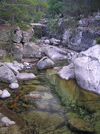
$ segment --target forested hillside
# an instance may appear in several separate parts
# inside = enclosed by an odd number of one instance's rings
[[[47,2],[43,0],[44,1],[38,0],[1,0],[0,3],[0,22],[2,23],[6,22],[4,23],[11,23],[11,25],[15,25],[13,24],[17,25],[22,26],[26,24],[30,24],[28,23],[32,21],[35,22],[39,21],[42,16],[44,13],[46,8],[48,8]]]
[[[45,14],[46,16],[54,18],[55,17],[60,14],[62,16],[67,16],[71,15],[72,16],[76,16],[77,19],[81,13],[84,17],[88,17],[88,15],[93,13],[94,12],[98,11],[100,8],[100,1],[98,0],[1,0],[0,3],[0,22],[5,23],[3,22],[19,25],[23,25],[23,22],[26,23],[31,21],[36,22],[38,22],[43,15]]]
[[[49,12],[52,16],[53,17],[59,14],[63,14],[63,15],[67,16],[69,15],[78,17],[81,13],[82,15],[83,13],[84,17],[88,17],[88,15],[93,13],[94,12],[98,11],[100,8],[100,1],[98,0],[49,0],[48,4],[49,6],[49,10],[48,10]]]

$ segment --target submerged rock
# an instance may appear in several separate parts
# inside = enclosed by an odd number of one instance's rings
[[[88,124],[83,120],[78,118],[74,118],[68,121],[68,125],[70,128],[72,130],[76,132],[79,132],[77,131],[81,132],[90,133],[94,133],[94,128]]]
[[[62,134],[67,131],[67,127],[64,131],[63,126],[63,124],[65,124],[64,118],[58,114],[52,114],[48,112],[36,111],[30,111],[32,112],[27,112],[26,114],[26,111],[23,115],[23,117],[26,121],[27,119],[27,123],[30,124],[32,130],[34,127],[34,132],[37,132],[38,130],[38,133],[45,133],[49,134],[49,132],[52,132],[56,134],[58,132],[56,132],[57,130],[61,132],[59,133],[63,133]]]
[[[52,95],[48,93],[44,93],[44,95],[42,97],[43,100],[49,100],[53,98],[53,96]]]

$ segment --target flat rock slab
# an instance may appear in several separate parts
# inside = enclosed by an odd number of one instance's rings
[[[21,73],[16,76],[17,80],[26,80],[35,79],[37,77],[32,73]]]
[[[87,123],[83,120],[78,118],[73,118],[68,121],[68,125],[70,128],[72,130],[76,132],[77,132],[80,131],[78,132],[92,133],[94,132],[94,128]]]
[[[23,58],[21,62],[23,63],[24,62],[32,63],[31,62],[33,63],[38,61],[38,59],[36,58],[24,58],[24,60]]]

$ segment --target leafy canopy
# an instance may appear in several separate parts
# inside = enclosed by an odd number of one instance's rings
[[[10,22],[12,24],[20,24],[24,22],[24,24],[28,22],[28,23],[33,20],[34,22],[39,21],[45,11],[46,8],[47,10],[48,6],[46,0],[41,0],[43,1],[39,0],[0,0],[0,19],[1,21]]]

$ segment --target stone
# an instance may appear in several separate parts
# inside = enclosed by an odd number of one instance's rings
[[[42,53],[43,53],[51,59],[54,60],[58,60],[67,59],[67,52],[63,50],[62,49],[55,46],[47,45],[42,45],[41,48]]]
[[[2,99],[10,97],[10,93],[5,89],[4,91],[3,89],[3,92],[1,96],[0,96]]]
[[[20,43],[22,39],[22,31],[19,29],[15,29],[15,33],[13,39],[14,42],[16,43]]]
[[[65,29],[62,39],[63,37],[63,41],[62,42],[64,46],[67,45],[70,39],[72,33],[70,29],[66,30]]]
[[[17,124],[13,121],[12,121],[7,117],[2,117],[1,121],[5,123],[7,124],[5,125],[12,125]]]
[[[34,132],[37,132],[38,130],[38,133],[42,133],[40,132],[44,133],[53,132],[54,134],[58,133],[55,131],[59,130],[58,131],[63,134],[63,132],[64,132],[68,131],[65,129],[64,131],[63,126],[63,125],[65,122],[64,118],[60,115],[58,114],[52,113],[52,114],[48,112],[41,111],[37,111],[33,110],[32,111],[25,113],[24,113],[23,117],[27,122],[29,124],[33,126],[32,128],[34,128]],[[59,127],[60,125],[60,129]]]
[[[38,59],[36,58],[24,58],[24,60],[23,58],[21,62],[23,63],[24,62],[33,63],[38,61]]]
[[[32,42],[27,42],[29,43],[25,43],[24,46],[24,50],[23,54],[24,58],[41,58],[42,56],[41,50],[40,50],[39,46]]]
[[[12,72],[16,75],[20,73],[19,72],[17,68],[15,67],[14,67],[13,63],[9,63],[7,62],[6,64],[9,69],[13,71]]]
[[[22,43],[14,43],[14,56],[13,54],[14,59],[21,60],[22,60],[23,56],[23,47]]]
[[[22,41],[23,43],[28,42],[29,42],[30,37],[28,32],[26,31],[22,31]]]
[[[68,125],[72,131],[79,132],[92,133],[94,133],[94,128],[83,120],[78,118],[73,118],[68,121]]]
[[[24,62],[24,66],[29,66],[30,64],[28,62]]]
[[[38,61],[37,65],[38,69],[42,70],[40,69],[46,69],[53,68],[55,65],[55,63],[47,57],[43,57],[42,59]]]
[[[95,60],[92,59],[88,57],[78,57],[80,58],[76,58],[74,62],[74,67],[75,77],[77,81],[78,84],[83,88],[87,90],[92,91],[96,93],[100,94],[100,65],[99,61],[95,59]]]
[[[72,62],[71,64],[70,64],[67,66],[65,66],[61,69],[60,70],[57,74],[60,78],[67,80],[71,79],[69,78],[74,79],[75,78],[74,73],[74,66]]]
[[[10,89],[18,89],[19,88],[19,84],[17,83],[11,83],[9,86]]]
[[[16,62],[18,61],[13,61],[13,66],[17,68],[16,69],[19,71],[22,71],[24,67],[25,66],[21,63]]]
[[[37,77],[32,73],[20,73],[16,76],[17,80],[26,80],[35,79]]]
[[[40,27],[44,28],[46,26],[44,24],[38,23],[32,23],[30,24],[33,29],[36,27]]]
[[[59,45],[61,41],[54,38],[51,38],[50,40],[50,44],[55,45]]]
[[[9,83],[17,82],[16,78],[14,74],[6,65],[1,63],[0,66],[0,80],[4,82]]]
[[[100,45],[96,44],[96,45],[92,47],[85,51],[80,52],[80,53],[78,57],[80,57],[84,56],[92,58],[92,60],[96,60],[97,59],[100,63]]]
[[[48,93],[44,93],[42,97],[42,100],[49,100],[53,98],[53,96],[52,95]]]
[[[45,45],[46,44],[50,44],[50,42],[47,38],[46,40],[44,40]]]
[[[80,20],[79,19],[78,25],[82,27],[88,27],[89,23],[89,19],[88,18],[84,18]]]
[[[66,36],[66,39],[64,36],[64,41],[63,39],[64,43],[62,43],[70,49],[76,51],[84,51],[91,47],[92,47],[93,43],[96,38],[99,38],[100,34],[100,30],[97,30],[90,27],[86,28],[88,27],[78,27],[76,28],[71,32],[67,35],[69,36]]]

